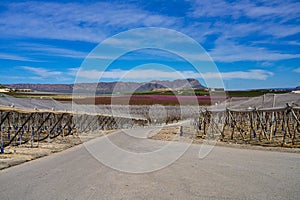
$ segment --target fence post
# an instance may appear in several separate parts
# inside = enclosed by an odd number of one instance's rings
[[[180,136],[183,136],[183,126],[181,125],[179,130],[180,134]]]

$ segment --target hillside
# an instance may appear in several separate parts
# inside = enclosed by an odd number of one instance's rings
[[[94,91],[96,87],[96,94],[108,94],[114,92],[129,92],[133,91],[138,92],[145,92],[157,89],[164,89],[162,88],[178,89],[176,88],[185,89],[197,88],[198,89],[205,88],[198,80],[194,79],[186,79],[188,80],[180,79],[172,81],[162,81],[140,82],[142,83],[136,82],[110,82],[88,83],[82,83],[74,85],[75,84],[10,84],[5,86],[9,88],[22,89],[27,88],[25,89],[30,89],[35,91],[44,92],[53,92],[68,93],[72,93],[74,88],[79,92],[89,92]]]

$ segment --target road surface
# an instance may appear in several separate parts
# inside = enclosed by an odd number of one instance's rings
[[[84,200],[91,199],[300,199],[300,154],[241,149],[222,147],[215,147],[211,153],[203,159],[198,158],[200,145],[192,145],[177,161],[165,168],[154,172],[138,174],[124,173],[106,166],[94,158],[86,149],[83,144],[60,153],[55,154],[14,167],[0,171],[0,199],[80,199]],[[128,136],[119,132],[108,137],[117,145],[139,152],[147,151],[153,147],[158,148],[166,142],[149,140],[143,136],[139,138],[131,137],[139,134],[139,129],[129,131]],[[99,138],[84,145],[101,144],[103,138]]]

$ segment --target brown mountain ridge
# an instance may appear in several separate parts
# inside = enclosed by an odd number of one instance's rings
[[[198,80],[189,78],[191,79],[179,79],[171,81],[166,80],[160,81],[155,80],[150,82],[110,82],[88,83],[66,84],[8,84],[3,86],[16,89],[30,89],[34,91],[41,92],[66,93],[72,93],[74,89],[75,91],[84,93],[87,92],[92,92],[96,91],[97,94],[109,94],[119,92],[144,92],[153,90],[158,89],[168,88],[173,89],[200,89],[205,88]]]

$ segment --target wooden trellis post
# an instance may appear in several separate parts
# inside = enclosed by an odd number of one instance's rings
[[[295,144],[296,134],[297,130],[298,132],[298,127],[300,124],[299,120],[295,113],[293,109],[291,109],[292,116],[293,116],[296,123],[294,125],[294,131],[292,141],[293,146]]]
[[[1,128],[2,124],[6,121],[6,118],[7,120],[10,114],[10,112],[7,112],[5,116],[1,119],[0,126]]]
[[[270,139],[271,140],[272,140],[273,130],[274,116],[274,112],[272,112],[272,114],[270,122],[271,123],[270,128],[270,137],[269,135]],[[276,95],[275,93],[273,96],[273,102],[272,107],[274,108],[275,107]]]
[[[29,121],[32,117],[33,115],[33,114],[32,112],[26,120],[21,126],[11,139],[7,144],[4,144],[4,147],[6,147],[10,145],[14,140],[19,133],[23,128]]]

